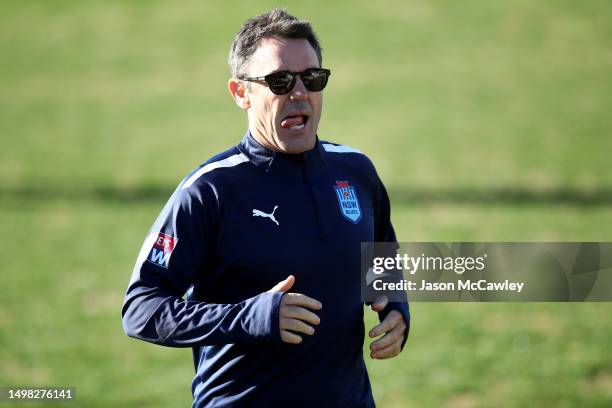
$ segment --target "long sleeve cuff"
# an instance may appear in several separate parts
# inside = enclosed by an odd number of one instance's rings
[[[280,328],[279,311],[282,298],[284,292],[275,292],[271,293],[263,293],[245,301],[246,313],[243,320],[245,331],[256,339],[260,339],[266,341],[281,341]]]

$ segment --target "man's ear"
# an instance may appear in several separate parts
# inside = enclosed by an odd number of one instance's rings
[[[241,109],[246,110],[250,108],[250,101],[247,87],[243,81],[232,78],[228,81],[228,89],[231,95],[237,104]]]

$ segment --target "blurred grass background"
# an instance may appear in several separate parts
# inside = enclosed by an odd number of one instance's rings
[[[123,294],[144,235],[179,180],[196,165],[241,139],[247,120],[226,93],[228,47],[243,20],[279,4],[268,1],[215,2],[195,1],[7,1],[0,2],[0,211],[3,227],[0,308],[0,385],[77,386],[78,406],[189,407],[192,370],[190,350],[165,349],[126,338],[119,317]],[[312,21],[324,47],[324,66],[332,69],[319,136],[356,147],[371,156],[390,192],[395,227],[401,241],[612,241],[612,116],[612,3],[604,1],[417,1],[285,1],[291,13]],[[612,405],[611,306],[607,304],[414,304],[412,337],[399,359],[367,362],[377,401],[380,407],[603,406]]]

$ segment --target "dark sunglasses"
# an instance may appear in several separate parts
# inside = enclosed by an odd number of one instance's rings
[[[327,84],[331,72],[329,69],[317,68],[310,68],[300,72],[282,71],[276,72],[260,77],[250,77],[242,76],[237,79],[249,81],[262,81],[266,82],[271,91],[275,94],[280,95],[288,94],[294,88],[296,81],[296,77],[299,75],[305,87],[308,91],[317,92],[323,90]]]

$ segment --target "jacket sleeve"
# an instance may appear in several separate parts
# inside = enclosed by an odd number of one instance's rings
[[[182,299],[185,293],[206,271],[213,254],[219,219],[218,201],[213,187],[201,183],[199,187],[193,186],[185,190],[180,186],[171,197],[154,224],[140,251],[126,294],[122,310],[122,321],[124,330],[128,336],[161,345],[177,347],[280,340],[278,312],[282,293],[263,293],[235,304],[216,304]]]
[[[396,248],[390,256],[394,256],[398,246],[396,236],[391,222],[390,211],[390,201],[386,189],[377,174],[375,174],[375,194],[376,198],[375,219],[375,242],[385,242],[396,243]],[[399,295],[395,294],[395,298],[401,297],[400,301],[391,301],[385,309],[379,313],[379,320],[382,321],[388,314],[391,310],[395,310],[401,313],[407,326],[404,339],[401,346],[403,348],[408,338],[410,329],[410,322],[411,318],[409,308],[408,300],[405,291]]]

